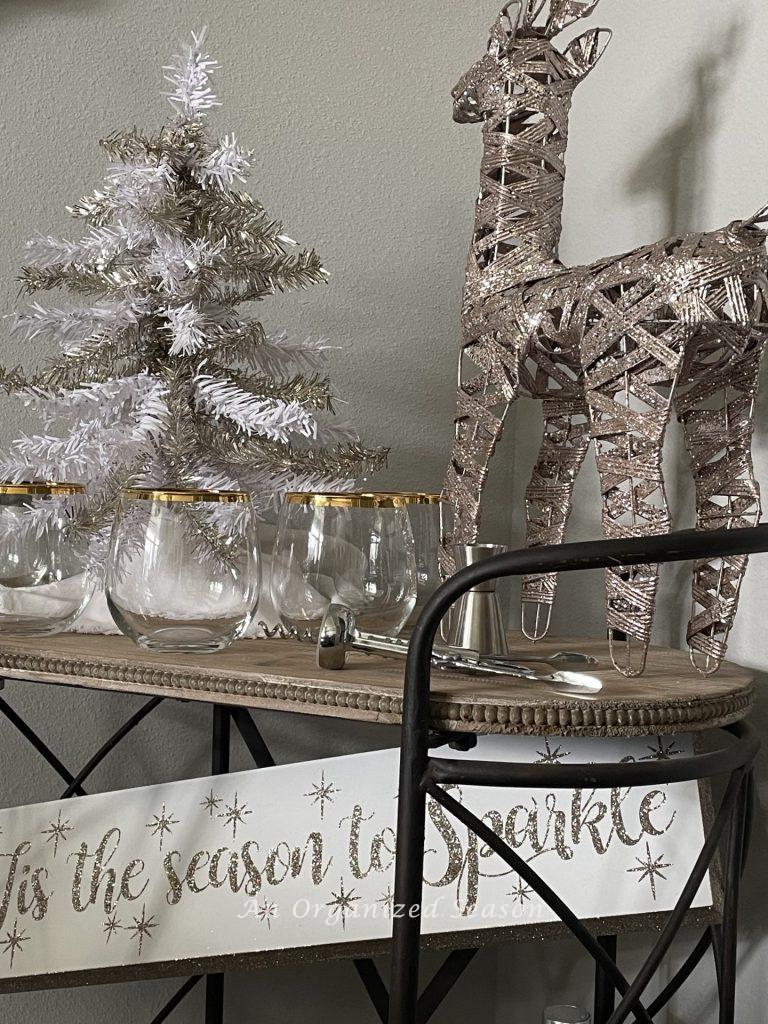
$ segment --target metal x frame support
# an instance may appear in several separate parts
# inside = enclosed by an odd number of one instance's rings
[[[87,795],[83,784],[111,752],[153,711],[164,701],[175,698],[154,697],[148,700],[118,728],[77,773],[73,774],[35,731],[5,699],[0,695],[0,713],[10,722],[66,783],[61,799]],[[276,762],[248,708],[212,704],[211,771],[213,775],[226,774],[230,769],[231,725],[235,725],[257,768],[274,767]],[[201,980],[205,979],[204,1024],[224,1024],[224,1006],[225,1002],[224,973],[214,973],[189,977],[153,1018],[150,1024],[163,1024]],[[477,951],[465,950],[450,953],[426,989],[420,1001],[419,1018],[421,1024],[426,1024],[447,995]],[[386,1024],[389,1011],[389,994],[376,964],[369,958],[354,959],[354,965],[380,1021]],[[432,736],[432,745],[447,742],[450,738]]]
[[[712,945],[716,965],[720,1007],[718,1024],[735,1024],[737,905],[750,828],[753,790],[752,766],[760,744],[750,727],[742,722],[727,728],[732,742],[715,752],[653,763],[546,765],[443,759],[430,756],[430,679],[432,650],[441,621],[456,601],[470,589],[498,578],[695,559],[715,559],[768,551],[768,525],[741,530],[688,531],[661,536],[541,547],[503,554],[462,570],[446,582],[427,603],[413,631],[406,666],[401,748],[395,893],[389,1024],[420,1024],[419,967],[426,806],[430,797],[471,830],[541,897],[592,957],[596,965],[595,1024],[623,1024],[631,1015],[641,1024],[651,1024]],[[617,965],[615,936],[595,937],[571,909],[523,858],[443,787],[455,784],[536,788],[602,788],[655,785],[720,777],[727,778],[724,796],[691,873],[654,946],[632,983],[623,974]],[[708,930],[657,999],[646,1006],[641,999],[683,923],[704,878],[723,841],[725,845],[723,923]]]

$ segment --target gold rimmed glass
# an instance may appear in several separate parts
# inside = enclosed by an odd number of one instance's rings
[[[415,604],[407,624],[409,628],[415,623],[427,601],[439,586],[441,582],[439,566],[439,549],[442,532],[442,519],[444,507],[441,494],[435,493],[415,494],[406,507],[414,539],[417,579],[417,595]]]
[[[256,517],[250,497],[246,492],[134,487],[124,489],[112,533],[106,583],[107,604],[118,628],[142,647],[156,651],[210,653],[226,647],[246,632],[257,606],[260,586],[260,561]]]
[[[426,505],[438,506],[442,497],[436,493],[399,491],[401,492],[289,492],[284,497],[284,503],[292,505],[302,505],[320,508],[407,508]]]
[[[417,591],[416,557],[408,507],[415,497],[413,492],[295,492],[286,495],[281,506],[273,558],[271,582],[272,600],[285,626],[315,636],[330,603],[340,603],[352,610],[360,629],[395,636],[407,621],[416,601]]]
[[[0,633],[31,636],[40,636],[60,632],[72,625],[88,604],[95,586],[95,579],[90,567],[88,535],[74,525],[71,498],[86,494],[82,484],[47,481],[1,481],[0,486]]]

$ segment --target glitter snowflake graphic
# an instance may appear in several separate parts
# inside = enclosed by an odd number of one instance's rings
[[[545,737],[545,751],[535,751],[539,756],[534,763],[539,764],[559,764],[565,757],[570,756],[570,751],[564,751],[560,745],[553,748],[550,745],[549,739]]]
[[[151,938],[151,930],[159,926],[154,921],[154,915],[147,917],[145,903],[142,907],[141,917],[133,917],[134,924],[125,927],[125,930],[129,932],[131,939],[137,939],[138,943],[138,953],[141,957],[143,946],[144,938]]]
[[[167,812],[165,803],[163,803],[160,814],[153,815],[153,821],[147,824],[145,828],[152,829],[152,836],[159,836],[159,848],[162,852],[164,838],[166,834],[171,835],[173,826],[180,823],[172,814]]]
[[[267,928],[271,930],[271,921],[279,916],[279,910],[276,904],[265,899],[264,903],[260,904],[257,909],[257,916],[261,922],[266,924]]]
[[[648,878],[654,902],[656,899],[656,876],[666,880],[666,875],[662,872],[666,869],[672,867],[672,864],[663,862],[663,855],[654,858],[651,853],[649,843],[646,841],[646,860],[636,857],[635,858],[639,866],[627,869],[627,873],[639,873],[638,884]]]
[[[106,944],[108,944],[110,940],[116,932],[123,927],[117,917],[117,912],[114,912],[110,917],[109,915],[104,923],[103,930],[106,935]]]
[[[224,825],[228,828],[231,824],[232,830],[232,838],[235,839],[238,825],[245,824],[245,817],[254,813],[247,809],[247,804],[238,804],[238,793],[236,791],[232,804],[225,804],[225,809],[217,815],[224,820]]]
[[[209,817],[212,819],[215,811],[217,811],[222,802],[222,799],[214,794],[212,788],[209,795],[200,801],[200,805],[209,813]]]
[[[665,741],[663,737],[657,737],[656,746],[648,746],[649,753],[639,759],[642,760],[655,760],[657,761],[668,760],[683,752],[676,746],[676,742],[674,738]]]
[[[341,919],[343,929],[345,930],[347,914],[354,914],[355,911],[354,904],[363,898],[355,895],[355,889],[345,892],[343,877],[340,881],[339,893],[331,892],[332,899],[326,903],[326,906],[332,908],[331,913]]]
[[[326,782],[324,769],[321,773],[321,778],[320,782],[314,784],[312,788],[309,792],[303,795],[312,799],[313,806],[319,803],[321,820],[324,819],[324,815],[326,802],[333,803],[336,795],[342,791],[331,782]]]
[[[70,819],[62,820],[62,811],[59,809],[57,820],[50,823],[49,828],[42,830],[40,835],[46,835],[48,843],[53,842],[54,850],[54,858],[56,858],[60,842],[68,840],[67,833],[74,831],[74,827],[70,825]]]
[[[521,906],[532,900],[532,896],[533,890],[523,882],[522,878],[518,876],[518,880],[517,884],[512,891],[506,894]]]
[[[23,943],[30,941],[25,930],[18,931],[18,920],[15,919],[12,931],[6,932],[6,938],[0,941],[0,950],[3,954],[10,953],[10,968],[13,968],[14,959],[17,952],[23,952]]]
[[[394,893],[393,893],[390,885],[388,885],[386,890],[376,901],[377,904],[381,904],[385,910],[386,916],[391,917],[394,909]]]

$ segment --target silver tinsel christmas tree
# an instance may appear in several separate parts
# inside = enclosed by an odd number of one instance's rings
[[[88,231],[78,242],[43,236],[30,241],[21,284],[30,294],[63,286],[84,304],[65,309],[34,303],[15,323],[25,342],[54,341],[62,353],[35,374],[0,369],[0,384],[40,412],[42,433],[21,435],[0,458],[0,477],[12,480],[42,478],[86,483],[87,499],[69,508],[73,523],[102,537],[110,522],[120,488],[128,482],[178,487],[247,489],[264,508],[283,490],[345,488],[364,470],[376,468],[386,453],[362,449],[350,427],[329,421],[335,395],[323,372],[328,344],[322,340],[294,340],[284,332],[268,334],[260,321],[237,308],[289,289],[304,288],[327,278],[316,252],[300,250],[256,199],[236,186],[245,181],[252,157],[230,134],[216,140],[208,132],[207,115],[218,104],[209,81],[218,64],[202,51],[203,32],[165,70],[176,118],[154,137],[135,129],[116,133],[101,143],[112,162],[104,185],[69,209]],[[30,527],[39,531],[44,510],[30,517]]]

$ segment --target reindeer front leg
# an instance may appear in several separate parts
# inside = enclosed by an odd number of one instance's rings
[[[535,546],[562,543],[572,507],[573,487],[589,447],[589,411],[583,397],[566,396],[561,398],[547,398],[543,400],[544,434],[538,458],[525,495],[527,524],[526,545]],[[533,642],[547,635],[557,586],[557,577],[554,573],[524,576],[522,590],[522,632]]]
[[[677,397],[676,404],[692,466],[696,491],[697,525],[699,529],[742,528],[756,525],[760,517],[760,491],[754,472],[751,449],[754,426],[752,415],[765,337],[753,334],[742,354],[738,353],[738,339],[713,337],[710,330],[693,350],[681,378],[683,382],[692,381]],[[736,612],[740,588],[747,564],[747,556],[735,556],[725,559],[697,562],[694,568],[692,612],[687,636],[693,665],[704,675],[718,670],[725,654],[728,637]]]
[[[477,539],[481,512],[480,505],[491,459],[502,433],[504,421],[511,402],[517,393],[516,359],[513,352],[501,343],[496,331],[489,331],[463,345],[459,363],[459,382],[455,423],[455,441],[444,484],[444,493],[452,523],[445,522],[440,552],[440,568],[443,579],[455,572],[454,545],[474,543]]]

